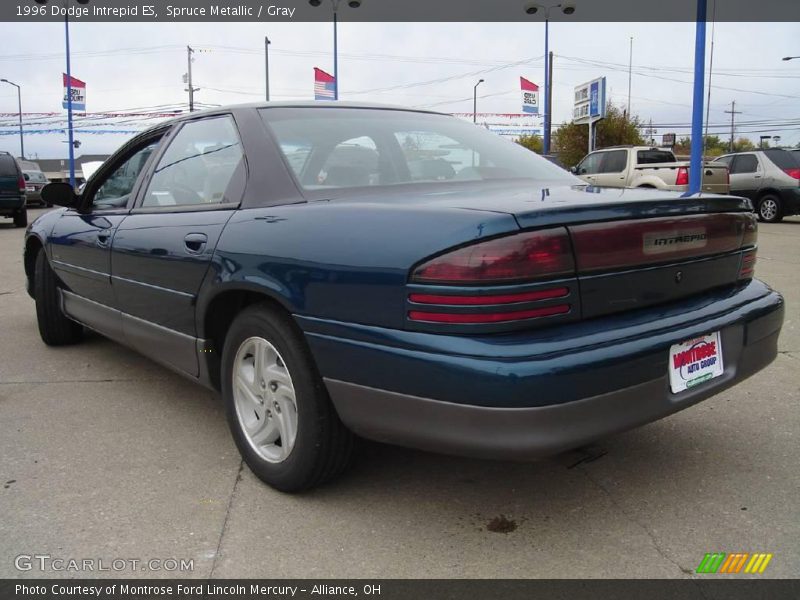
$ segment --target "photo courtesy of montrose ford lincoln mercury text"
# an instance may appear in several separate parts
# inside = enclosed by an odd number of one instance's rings
[[[775,357],[785,307],[781,295],[753,277],[757,244],[756,219],[749,199],[708,193],[684,197],[676,192],[593,187],[524,148],[457,118],[430,112],[357,104],[269,103],[216,109],[166,122],[131,139],[92,176],[79,196],[65,183],[49,184],[43,199],[64,208],[42,215],[28,228],[23,261],[42,339],[51,346],[76,343],[87,327],[120,342],[221,393],[234,439],[249,468],[264,481],[285,492],[307,489],[339,475],[351,462],[355,436],[438,452],[487,458],[522,460],[551,455],[660,418],[704,400],[766,367]]]

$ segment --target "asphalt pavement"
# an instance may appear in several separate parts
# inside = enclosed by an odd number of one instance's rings
[[[441,456],[376,444],[365,443],[355,466],[344,478],[303,495],[284,495],[264,485],[242,464],[227,427],[220,401],[211,393],[122,346],[95,335],[74,347],[49,348],[39,340],[33,301],[26,295],[22,259],[23,231],[0,219],[0,577],[205,577],[414,578],[709,577],[693,574],[706,552],[770,552],[774,556],[762,577],[797,577],[800,572],[800,309],[800,218],[760,225],[757,276],[785,294],[787,309],[778,358],[769,368],[730,390],[664,420],[548,460],[532,463],[493,462]],[[94,560],[95,572],[71,570],[69,560]],[[176,571],[171,560],[191,562],[191,570]]]

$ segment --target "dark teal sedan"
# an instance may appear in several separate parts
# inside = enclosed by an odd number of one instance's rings
[[[355,436],[434,451],[487,458],[525,460],[553,454],[679,411],[728,388],[768,365],[775,357],[784,308],[782,296],[755,278],[756,223],[749,200],[736,197],[593,188],[528,150],[454,117],[424,111],[339,103],[274,103],[231,107],[187,115],[156,127],[130,140],[95,173],[79,196],[66,184],[49,184],[43,198],[62,207],[37,219],[26,235],[24,263],[43,341],[51,346],[76,343],[87,327],[131,347],[221,394],[235,442],[253,473],[284,492],[307,489],[341,474],[352,460]]]

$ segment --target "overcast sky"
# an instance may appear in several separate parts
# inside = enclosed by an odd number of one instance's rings
[[[332,71],[332,25],[315,23],[259,24],[138,24],[76,23],[71,24],[72,75],[87,82],[88,111],[120,111],[165,105],[186,108],[187,98],[181,77],[186,71],[186,43],[198,49],[193,66],[198,102],[217,105],[264,99],[264,35],[270,38],[271,93],[274,100],[313,99],[313,66]],[[339,23],[340,99],[434,108],[446,112],[472,112],[472,86],[483,77],[478,96],[478,112],[520,112],[519,76],[543,83],[544,24],[537,23],[415,23]],[[610,101],[627,106],[629,41],[633,36],[632,112],[664,132],[689,133],[695,28],[693,23],[553,23],[550,29],[551,50],[555,51],[553,125],[570,119],[574,85],[606,75]],[[730,102],[736,100],[738,134],[757,141],[760,134],[780,135],[782,145],[800,143],[800,60],[784,63],[782,56],[800,54],[800,23],[720,23],[715,26],[710,121],[714,133],[729,137]],[[17,24],[0,23],[0,75],[23,86],[23,112],[61,111],[64,35],[62,23]],[[66,156],[64,135],[26,135],[26,154],[47,158]],[[127,136],[83,134],[79,153],[109,153]],[[17,113],[16,91],[4,83],[0,87],[0,113]],[[18,137],[0,135],[0,149],[19,153]],[[117,128],[140,128],[145,122],[126,119]],[[14,118],[0,117],[5,132]],[[451,79],[425,85],[414,84],[445,78]],[[712,27],[709,23],[709,54]]]

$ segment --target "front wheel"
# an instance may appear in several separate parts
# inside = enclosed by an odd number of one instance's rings
[[[780,201],[776,196],[769,194],[761,198],[758,205],[758,216],[762,221],[771,223],[780,222],[783,217],[781,209]]]
[[[337,476],[349,465],[353,453],[354,437],[340,421],[303,339],[287,316],[267,305],[256,305],[245,310],[233,322],[226,338],[222,359],[222,390],[229,426],[242,457],[256,476],[277,489],[286,492],[296,492],[316,486]]]
[[[59,291],[61,284],[57,276],[48,263],[45,252],[42,248],[36,258],[35,269],[34,294],[38,326],[41,338],[46,345],[57,346],[77,343],[83,338],[83,327],[65,316],[61,309]]]

